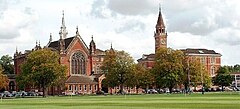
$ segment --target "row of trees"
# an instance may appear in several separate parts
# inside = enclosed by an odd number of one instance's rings
[[[210,86],[211,80],[205,68],[201,65],[199,60],[191,60],[182,52],[178,50],[174,50],[170,48],[163,48],[158,50],[155,56],[155,64],[153,69],[147,69],[139,64],[135,64],[133,58],[127,53],[123,51],[118,51],[110,50],[106,52],[106,56],[103,62],[103,66],[101,68],[106,74],[106,79],[104,85],[110,87],[120,86],[120,93],[123,93],[123,87],[125,86],[146,88],[149,86],[155,86],[158,88],[162,88],[166,87],[170,89],[178,85],[184,85],[187,90],[189,85],[195,86],[200,85]],[[49,86],[56,86],[63,85],[61,81],[65,78],[66,66],[59,64],[59,54],[48,49],[40,49],[29,54],[26,60],[21,67],[21,74],[17,76],[17,81],[19,88],[23,88],[27,86],[32,86],[39,87],[43,89],[43,96],[46,96],[46,91]],[[0,87],[1,88],[5,87],[8,83],[7,76],[2,72],[9,72],[6,74],[11,74],[12,70],[12,60],[10,56],[3,56],[0,61]],[[229,73],[229,67],[223,67],[218,71],[218,75],[214,79],[214,83],[218,85],[224,86],[228,86],[231,81],[231,77]],[[4,70],[1,65],[5,65],[8,70]]]
[[[196,87],[197,85],[201,85],[207,87],[211,85],[212,81],[205,67],[201,64],[199,59],[194,59],[190,58],[181,51],[177,50],[174,50],[170,48],[160,48],[155,55],[155,63],[153,69],[147,69],[139,64],[135,64],[133,58],[127,53],[123,51],[112,51],[114,50],[107,51],[106,56],[103,63],[102,69],[106,75],[106,82],[103,84],[107,87],[111,87],[120,86],[120,93],[123,93],[123,86],[133,86],[145,88],[149,86],[154,86],[158,88],[169,88],[171,93],[173,87],[184,85],[186,90],[188,89],[190,85]],[[230,84],[231,78],[226,81],[225,82],[226,78],[229,78],[230,74],[221,71],[221,68],[216,78],[214,78],[214,83],[217,85],[227,86]],[[223,74],[229,76],[225,78],[224,82],[228,83],[223,85],[223,81],[219,81],[219,78],[223,78]]]

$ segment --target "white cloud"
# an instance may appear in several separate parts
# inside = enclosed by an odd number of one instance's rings
[[[12,55],[15,50],[16,46],[18,46],[19,50],[31,49],[35,44],[35,40],[41,40],[42,45],[47,44],[49,37],[49,32],[53,33],[53,39],[57,41],[59,37],[58,33],[61,21],[61,11],[65,9],[65,15],[66,25],[69,32],[68,38],[75,35],[75,29],[78,24],[80,34],[88,46],[91,39],[91,35],[93,35],[98,48],[103,49],[109,49],[111,42],[113,43],[113,47],[120,50],[124,50],[128,52],[136,59],[140,58],[142,54],[153,53],[154,51],[154,39],[153,34],[158,15],[158,10],[159,0],[89,0],[85,1],[76,0],[68,1],[62,0],[54,1],[44,0],[38,1],[0,0],[0,54],[8,54]],[[237,64],[240,60],[238,51],[240,38],[239,36],[240,26],[239,0],[166,0],[162,2],[162,10],[165,20],[164,19],[168,32],[168,46],[176,49],[187,48],[201,48],[212,49],[222,54],[223,55],[222,60],[223,64]]]

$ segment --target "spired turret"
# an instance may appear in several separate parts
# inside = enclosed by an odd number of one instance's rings
[[[155,25],[156,31],[154,32],[155,44],[155,53],[159,48],[166,47],[167,47],[167,34],[165,26],[163,19],[163,16],[161,11],[161,7],[159,7],[159,13],[157,22],[156,27]]]
[[[95,54],[96,50],[96,45],[93,39],[93,34],[91,38],[92,38],[92,39],[89,46],[90,50],[90,54],[93,55],[91,54]]]
[[[60,36],[59,42],[59,46],[60,54],[64,54],[65,47],[65,43],[64,39],[66,38],[68,33],[66,29],[64,17],[64,12],[63,10],[62,24],[60,28],[59,34]]]

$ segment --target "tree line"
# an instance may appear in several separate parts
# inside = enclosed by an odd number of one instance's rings
[[[199,58],[193,59],[189,57],[180,50],[174,50],[170,48],[161,48],[156,52],[155,57],[155,63],[153,68],[149,69],[139,64],[134,63],[133,58],[127,53],[123,51],[111,50],[107,51],[101,69],[105,72],[106,78],[106,82],[103,83],[103,85],[108,87],[112,87],[120,86],[120,90],[119,93],[123,93],[123,88],[127,86],[127,87],[146,88],[152,87],[157,88],[169,88],[170,94],[174,87],[183,85],[185,90],[189,90],[189,86],[195,87],[199,85],[206,87],[213,85],[213,81],[204,65],[201,64]],[[214,84],[218,85],[227,86],[229,85],[231,80],[229,72],[223,72],[218,75],[228,75],[227,80],[225,77],[224,83],[226,79],[228,84],[221,84],[218,80],[219,76],[217,75],[214,79]],[[221,69],[217,72],[221,72]]]
[[[123,88],[126,86],[146,89],[150,87],[161,88],[168,88],[172,91],[171,89],[177,86],[183,85],[186,90],[188,89],[190,85],[195,87],[198,85],[202,85],[206,87],[213,84],[222,86],[229,86],[232,80],[230,73],[234,71],[239,71],[240,65],[228,66],[223,66],[217,71],[217,75],[212,81],[204,66],[200,63],[199,59],[194,59],[190,60],[189,57],[182,52],[178,50],[174,50],[170,48],[161,48],[156,52],[155,57],[155,63],[153,68],[149,69],[139,64],[136,64],[133,59],[129,54],[124,51],[118,51],[113,49],[106,51],[106,55],[104,59],[103,64],[101,68],[104,72],[106,77],[105,81],[103,82],[103,86],[109,87],[113,87],[120,86],[120,93],[123,93]],[[47,88],[51,86],[64,86],[64,82],[65,74],[67,68],[59,63],[60,56],[57,52],[46,49],[42,49],[35,51],[31,52],[27,57],[25,62],[21,66],[21,73],[16,78],[19,89],[25,89],[23,88],[31,85],[42,88],[44,92],[43,96],[46,96]],[[12,58],[8,55],[3,55],[0,60],[0,89],[4,88],[8,85],[8,81],[7,74],[14,74],[13,67],[13,62]]]

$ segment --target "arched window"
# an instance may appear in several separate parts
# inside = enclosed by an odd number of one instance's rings
[[[71,60],[71,74],[74,74],[72,75],[77,74],[86,74],[86,69],[85,71],[86,67],[86,63],[85,58],[83,54],[79,52],[77,52],[73,54]]]
[[[11,91],[15,91],[15,83],[12,81],[10,81],[9,84],[9,90]]]
[[[211,76],[215,76],[215,67],[213,66],[211,66]]]

